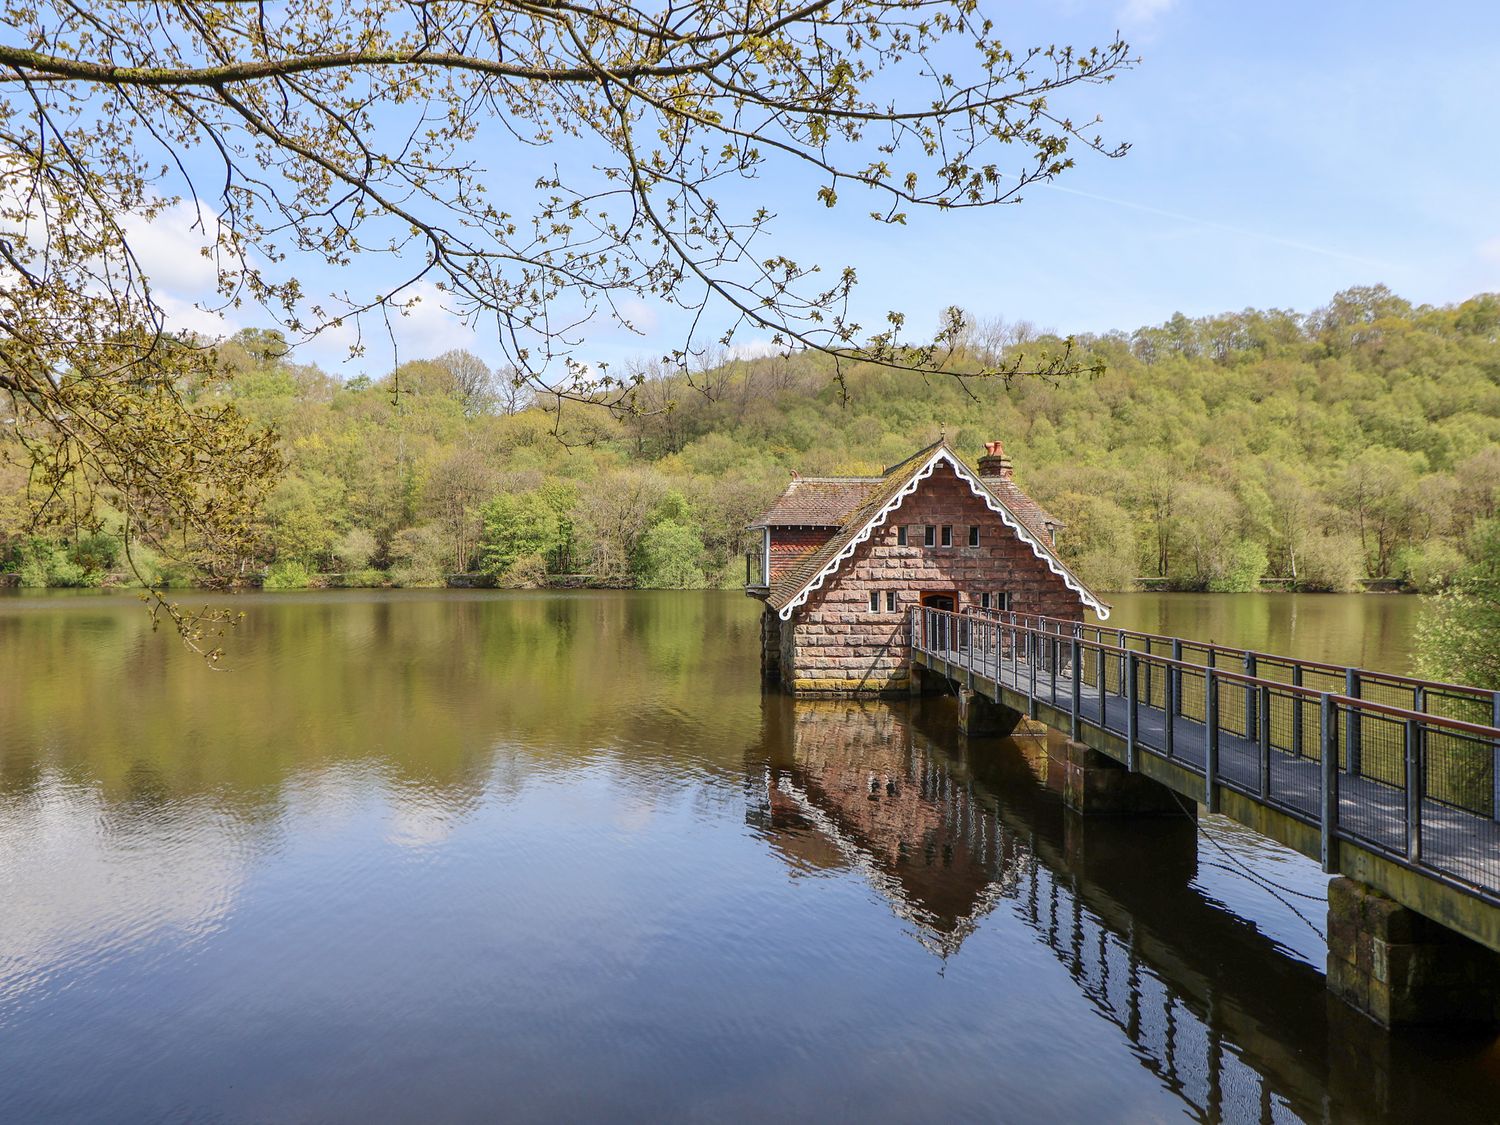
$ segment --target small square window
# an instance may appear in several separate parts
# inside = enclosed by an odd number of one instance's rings
[[[952,547],[952,527],[948,525],[943,525],[941,529],[941,545],[945,547]]]
[[[869,609],[873,612],[878,612],[880,608],[880,591],[871,591],[869,594]]]
[[[968,531],[968,546],[975,547],[979,546],[980,538],[980,529],[978,525],[970,525]]]
[[[900,546],[907,546],[907,527],[903,525],[897,528],[897,544]]]
[[[936,530],[933,525],[925,525],[925,546],[931,547],[935,545],[935,534]]]
[[[888,612],[895,612],[897,608],[897,595],[895,591],[886,591],[886,608]]]

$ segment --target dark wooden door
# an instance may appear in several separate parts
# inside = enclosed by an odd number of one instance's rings
[[[927,644],[938,651],[946,651],[950,648],[949,619],[940,615],[924,615],[924,626],[927,630]],[[951,593],[930,592],[921,594],[921,605],[926,609],[942,610],[951,612],[956,609],[956,596]]]

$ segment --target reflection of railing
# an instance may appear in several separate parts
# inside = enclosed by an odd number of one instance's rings
[[[1033,864],[1019,903],[1023,918],[1058,957],[1091,1005],[1124,1033],[1142,1062],[1166,1087],[1190,1106],[1199,1121],[1240,1120],[1276,1121],[1300,1119],[1297,1112],[1262,1073],[1244,1059],[1243,1045],[1234,1043],[1212,1022],[1213,994],[1209,994],[1207,1018],[1200,1014],[1144,961],[1130,933],[1119,933],[1091,912],[1067,884],[1043,864]]]
[[[975,792],[974,782],[953,775],[942,756],[915,742],[897,767],[900,782],[931,807],[948,840],[964,842],[976,866],[977,882],[962,918],[934,915],[923,885],[936,877],[935,893],[951,876],[946,858],[914,852],[905,863],[892,861],[904,852],[901,838],[870,836],[846,815],[842,803],[818,784],[810,763],[768,768],[754,780],[751,819],[766,831],[774,830],[772,800],[787,799],[807,825],[829,841],[848,865],[862,874],[935,955],[951,957],[990,912],[1006,901],[1060,962],[1089,1004],[1124,1033],[1140,1062],[1201,1122],[1226,1119],[1295,1120],[1292,1099],[1322,1079],[1276,1069],[1263,1074],[1251,1040],[1237,1040],[1232,1023],[1226,1024],[1209,967],[1199,974],[1208,994],[1193,994],[1173,977],[1171,966],[1152,961],[1150,941],[1144,950],[1129,915],[1107,917],[1086,903],[1077,876],[1062,865],[1056,849],[1039,843],[1036,828],[1019,812],[1007,823],[991,796]],[[1258,1106],[1258,1116],[1238,1110]],[[1312,1107],[1304,1100],[1296,1103],[1304,1112]]]
[[[1334,841],[1345,838],[1494,903],[1500,903],[1500,718],[1500,693],[1071,622],[1013,614],[958,613],[914,607],[911,623],[913,647],[969,674],[981,676],[1067,714],[1075,738],[1084,722],[1121,737],[1132,769],[1140,752],[1159,756],[1203,777],[1205,803],[1216,809],[1220,787],[1233,790],[1320,829],[1325,866]]]

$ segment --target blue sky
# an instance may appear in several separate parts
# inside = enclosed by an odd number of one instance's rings
[[[1250,307],[1315,308],[1342,287],[1382,282],[1417,302],[1444,303],[1500,288],[1500,149],[1494,115],[1500,108],[1500,3],[1253,3],[1200,0],[1064,0],[1060,3],[991,3],[985,8],[1013,42],[1105,42],[1118,27],[1142,62],[1109,86],[1088,88],[1067,104],[1076,117],[1099,111],[1107,139],[1131,142],[1130,155],[1114,161],[1085,152],[1055,186],[1033,186],[1022,204],[976,212],[916,215],[905,229],[875,225],[857,197],[831,212],[813,202],[808,182],[768,173],[756,190],[779,215],[774,241],[762,245],[833,269],[854,264],[862,280],[858,310],[867,324],[896,307],[925,330],[949,304],[1060,331],[1101,331],[1162,322],[1177,311],[1197,315]],[[455,323],[431,301],[398,328],[402,359],[465,345],[493,362],[502,358],[492,339]],[[589,355],[616,363],[673,348],[679,341],[679,320],[644,309],[645,338],[602,327],[589,336]],[[339,341],[331,339],[300,348],[299,357],[350,373],[388,365],[388,346],[347,367]],[[158,277],[179,307],[191,302],[201,282],[201,267],[173,253]],[[241,309],[228,327],[257,323],[253,311]],[[311,289],[330,280],[310,266],[305,279]]]

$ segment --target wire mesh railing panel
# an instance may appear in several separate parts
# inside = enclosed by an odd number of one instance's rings
[[[1407,811],[1405,773],[1406,722],[1394,716],[1342,707],[1344,722],[1339,761],[1343,774],[1340,778],[1339,831],[1402,856],[1407,852]]]
[[[1476,725],[1495,726],[1500,718],[1500,711],[1496,705],[1496,696],[1492,693],[1463,692],[1446,687],[1428,687],[1423,690],[1424,706],[1415,709],[1434,715]]]
[[[1166,755],[1185,770],[1280,808],[1308,824],[1323,824],[1325,840],[1350,839],[1407,864],[1500,898],[1500,776],[1500,736],[1492,693],[1165,639],[1055,622],[1041,627],[999,615],[958,614],[924,608],[912,614],[912,646],[952,665],[1006,684],[1086,723],[1124,738],[1128,752]],[[1331,757],[1336,800],[1324,801],[1324,762]]]
[[[1425,725],[1422,730],[1422,785],[1424,798],[1489,818],[1495,815],[1495,768],[1497,757],[1497,742],[1473,734],[1433,725]]]

